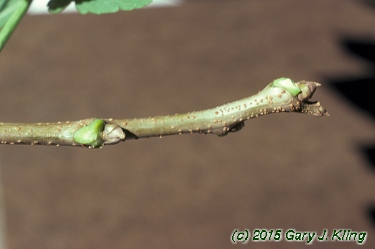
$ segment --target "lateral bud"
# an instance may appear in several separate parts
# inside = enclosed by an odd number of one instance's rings
[[[125,137],[125,133],[120,126],[116,125],[117,124],[106,123],[102,135],[103,141],[104,139],[104,144],[116,144],[120,142],[120,141],[124,141]]]

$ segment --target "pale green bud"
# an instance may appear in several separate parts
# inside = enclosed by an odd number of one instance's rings
[[[301,89],[289,78],[280,78],[273,81],[273,86],[276,86],[284,88],[288,91],[294,96],[298,95],[301,91]]]
[[[85,145],[91,146],[95,148],[101,147],[103,145],[104,141],[101,136],[101,134],[104,129],[105,124],[103,120],[97,119],[93,121],[87,126],[85,126],[80,129],[74,134],[74,138],[75,142]]]

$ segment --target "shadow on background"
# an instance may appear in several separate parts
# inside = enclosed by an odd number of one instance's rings
[[[359,108],[364,112],[370,115],[375,119],[375,107],[373,103],[375,86],[375,41],[355,39],[344,38],[341,44],[345,51],[361,59],[366,63],[369,68],[369,70],[362,75],[357,76],[345,77],[345,79],[330,79],[330,85],[355,106]]]
[[[364,146],[361,148],[361,152],[362,151],[365,153],[370,164],[370,166],[375,172],[375,145],[371,145],[373,146]]]
[[[339,93],[344,98],[355,107],[359,109],[365,114],[375,119],[375,107],[374,103],[375,87],[375,40],[372,40],[364,38],[354,38],[344,37],[341,41],[341,47],[348,53],[362,61],[366,68],[362,75],[347,76],[344,78],[330,78],[328,81],[329,85]],[[371,145],[364,145],[360,147],[360,151],[365,155],[370,167],[373,173],[375,170],[375,142]],[[375,206],[372,205],[366,209],[367,216],[373,226],[375,227]],[[374,3],[372,7],[375,7]]]
[[[369,218],[373,225],[374,223],[375,225],[375,205],[373,205],[369,207],[367,211],[368,215]]]
[[[375,106],[373,102],[375,91],[375,40],[364,38],[345,37],[341,39],[341,47],[349,54],[361,60],[366,68],[362,75],[341,78],[332,78],[329,80],[330,86],[336,90],[351,103],[366,114],[375,119]],[[375,142],[371,145],[364,145],[360,147],[360,151],[365,155],[372,172],[375,172]],[[373,226],[375,227],[375,205],[370,205],[366,211],[366,215]],[[372,8],[375,9],[375,1],[365,0],[361,3],[363,3]]]
[[[375,1],[371,0],[363,0],[362,3],[370,7],[375,8]]]

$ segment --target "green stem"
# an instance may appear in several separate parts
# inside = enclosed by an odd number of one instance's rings
[[[264,89],[257,94],[250,97],[210,109],[202,111],[171,115],[139,119],[133,119],[117,120],[111,121],[129,132],[126,139],[135,138],[161,137],[169,135],[192,133],[213,134],[220,136],[224,136],[231,132],[239,131],[244,125],[244,121],[261,116],[273,113],[288,112],[297,112],[310,114],[319,117],[325,115],[329,115],[319,102],[307,102],[320,84],[313,82],[308,82],[302,81],[297,83],[293,83],[293,90],[289,86],[291,80],[282,78],[271,83]],[[299,89],[298,93],[295,89]]]
[[[256,95],[211,109],[188,113],[137,119],[125,119],[121,120],[107,119],[87,119],[79,121],[67,122],[29,124],[15,123],[0,123],[0,143],[5,144],[22,144],[65,145],[95,148],[101,147],[106,144],[114,144],[125,140],[152,137],[160,137],[177,134],[192,133],[215,134],[222,137],[230,132],[239,131],[244,125],[244,121],[257,117],[273,113],[290,112],[304,113],[319,117],[324,116],[329,116],[328,112],[317,102],[308,102],[320,84],[313,82],[302,81],[294,83],[289,79],[282,78],[274,81]]]
[[[33,0],[21,0],[14,6],[11,7],[15,9],[7,21],[4,25],[0,32],[0,51],[1,51],[19,23],[27,11],[32,1]]]

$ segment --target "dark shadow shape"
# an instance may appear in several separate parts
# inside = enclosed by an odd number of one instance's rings
[[[375,144],[371,146],[365,146],[361,148],[361,151],[366,155],[368,162],[369,160],[370,168],[373,170],[375,170]]]
[[[364,77],[363,78],[359,77],[343,80],[329,80],[330,86],[339,92],[342,96],[348,100],[357,107],[361,109],[371,115],[375,120],[375,106],[374,102],[375,98],[375,74],[374,76]]]
[[[375,227],[375,205],[371,205],[367,210],[367,216],[374,227]]]
[[[375,41],[371,40],[361,39],[362,40],[356,39],[352,39],[346,38],[341,41],[342,46],[345,50],[353,55],[361,58],[366,60],[366,61],[371,63],[371,65],[375,64]]]
[[[340,75],[339,77],[327,79],[330,86],[357,108],[370,115],[375,120],[375,106],[374,102],[375,98],[375,41],[364,38],[352,38],[343,38],[340,43],[342,48],[349,54],[358,59],[359,63],[362,63],[364,67],[363,73],[356,75]],[[361,152],[365,155],[369,166],[373,170],[375,170],[375,145],[366,145],[360,147]],[[375,227],[375,205],[371,205],[367,210],[367,216],[371,224]]]
[[[373,0],[362,0],[361,3],[362,3],[369,7],[375,8],[375,1]]]
[[[328,79],[329,85],[355,106],[375,118],[375,106],[374,102],[375,96],[375,40],[363,38],[351,38],[345,37],[341,39],[340,44],[345,51],[351,55],[361,60],[358,61],[363,63],[364,69],[363,73],[357,76],[347,76],[343,75],[338,78],[334,78]]]

